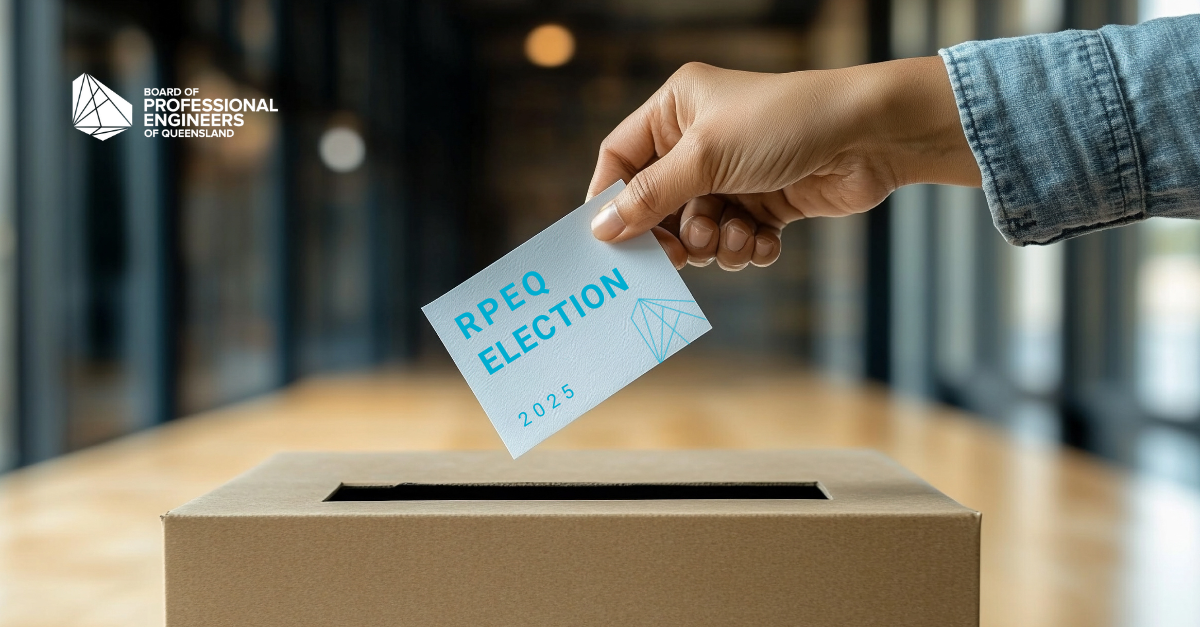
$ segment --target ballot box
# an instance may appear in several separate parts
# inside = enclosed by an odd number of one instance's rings
[[[756,625],[959,627],[978,624],[980,514],[960,505],[880,453],[861,450],[804,451],[532,452],[515,461],[503,452],[409,453],[285,453],[164,516],[167,627],[353,627],[524,625],[655,626]]]

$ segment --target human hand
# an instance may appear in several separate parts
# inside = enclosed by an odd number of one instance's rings
[[[901,185],[924,182],[980,186],[980,172],[964,136],[947,73],[939,57],[925,57],[826,71],[766,74],[726,70],[697,63],[687,64],[604,140],[589,190],[589,199],[619,179],[628,181],[628,187],[598,213],[591,226],[599,240],[619,242],[651,230],[678,269],[687,263],[703,266],[715,261],[727,271],[772,264],[780,254],[780,229],[800,218],[843,216],[870,210]]]

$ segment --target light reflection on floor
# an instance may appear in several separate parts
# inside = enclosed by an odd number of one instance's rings
[[[1166,480],[1143,478],[1135,481],[1135,489],[1130,491],[1130,520],[1127,528],[1125,565],[1121,572],[1124,595],[1121,605],[1122,624],[1131,627],[1195,627],[1200,616],[1200,493]]]

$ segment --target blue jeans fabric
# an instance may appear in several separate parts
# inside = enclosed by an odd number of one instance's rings
[[[1154,20],[1135,26],[1107,26],[1096,31],[1071,31],[998,40],[968,42],[940,51],[950,77],[965,133],[982,173],[983,187],[995,224],[1010,244],[1047,244],[1089,232],[1157,216],[1200,218],[1200,15]]]

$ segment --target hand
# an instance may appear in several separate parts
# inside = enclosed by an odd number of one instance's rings
[[[901,185],[922,182],[980,186],[980,172],[964,136],[946,69],[938,56],[824,71],[771,74],[731,71],[696,63],[687,64],[604,140],[588,193],[589,198],[621,178],[629,186],[599,212],[591,225],[598,240],[619,242],[651,230],[678,269],[688,262],[702,266],[715,260],[726,271],[772,264],[780,254],[780,231],[786,224],[802,218],[844,216],[872,209]]]

